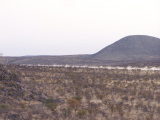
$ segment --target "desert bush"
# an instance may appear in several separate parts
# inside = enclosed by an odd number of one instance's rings
[[[77,112],[78,117],[81,118],[87,114],[87,110],[83,109],[79,109]]]
[[[27,101],[20,101],[20,105],[23,109],[27,107]]]
[[[74,96],[76,97],[71,97],[74,99],[80,102],[82,100],[82,96]]]
[[[79,106],[79,101],[78,101],[75,99],[68,99],[67,102],[68,106],[74,109],[75,112],[75,114]]]
[[[4,109],[9,108],[9,105],[4,104],[0,104],[0,109]]]
[[[46,100],[45,101],[44,103],[46,106],[47,107],[51,110],[54,111],[57,107],[58,105],[53,98],[50,98]]]

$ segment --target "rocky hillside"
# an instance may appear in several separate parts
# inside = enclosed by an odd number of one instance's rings
[[[49,118],[51,119],[52,117],[53,116],[49,114],[51,113],[47,113],[47,107],[42,103],[46,100],[47,96],[42,93],[35,91],[35,89],[36,88],[32,87],[32,82],[23,81],[21,77],[20,79],[20,72],[16,70],[16,67],[19,67],[17,66],[7,66],[7,68],[4,68],[4,66],[0,65],[0,120],[29,120],[40,119],[37,117],[39,117],[44,120],[44,119]]]

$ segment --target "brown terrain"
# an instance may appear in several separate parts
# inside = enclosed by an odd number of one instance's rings
[[[0,119],[9,120],[159,120],[160,116],[160,93],[159,89],[160,85],[160,71],[127,70],[127,69],[122,70],[114,69],[113,70],[97,68],[96,69],[90,68],[77,68],[69,67],[67,68],[63,67],[31,66],[10,65],[6,66],[0,66]]]
[[[109,46],[94,54],[90,55],[79,55],[57,56],[34,56],[12,57],[0,57],[0,120],[160,120],[160,70],[139,70],[126,69],[127,66],[138,67],[160,67],[160,39],[148,36],[129,36],[124,38],[123,38]],[[105,68],[73,67],[73,65],[85,66],[121,66],[125,69],[111,69]],[[60,66],[52,66],[55,65],[67,65],[65,64],[72,65],[68,67]]]

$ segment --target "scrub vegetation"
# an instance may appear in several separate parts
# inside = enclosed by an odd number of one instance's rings
[[[43,66],[27,66],[13,65],[9,65],[4,68],[4,66],[0,66],[0,119],[9,120],[159,120],[160,116],[160,71],[127,70],[127,69],[122,70],[114,69],[108,70],[110,69],[92,68],[55,67]]]

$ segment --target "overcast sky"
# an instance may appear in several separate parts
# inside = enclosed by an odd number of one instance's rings
[[[12,56],[35,55],[57,55],[80,54],[91,54],[97,52],[108,45],[118,40],[123,37],[130,35],[148,35],[160,38],[160,0],[0,0],[0,53],[3,53],[4,56]]]

